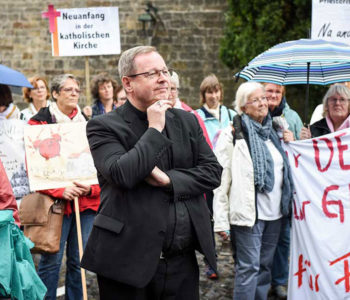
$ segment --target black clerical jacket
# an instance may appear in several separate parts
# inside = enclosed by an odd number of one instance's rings
[[[101,188],[101,203],[82,260],[82,267],[103,276],[122,283],[141,288],[149,283],[156,271],[165,236],[170,201],[185,201],[198,242],[198,250],[204,254],[212,267],[216,270],[216,263],[214,246],[210,223],[210,215],[203,193],[219,187],[222,169],[204,138],[196,117],[192,114],[178,109],[169,109],[166,113],[166,136],[152,128],[148,128],[139,139],[134,132],[139,116],[129,102],[108,114],[96,117],[88,122],[87,134],[92,154],[98,173],[98,178]],[[145,180],[165,152],[171,149],[172,169],[166,171],[172,183],[172,190],[151,186]]]

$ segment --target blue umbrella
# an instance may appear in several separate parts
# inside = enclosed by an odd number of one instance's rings
[[[33,87],[22,73],[0,64],[0,84],[12,86],[26,87],[33,88]]]
[[[290,41],[278,44],[257,56],[241,71],[235,75],[244,79],[265,82],[269,82],[281,85],[306,84],[305,120],[308,114],[309,84],[327,85],[338,82],[350,81],[350,46],[342,43],[322,40],[300,39],[301,40]]]

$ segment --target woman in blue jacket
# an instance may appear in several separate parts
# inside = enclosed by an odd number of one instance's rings
[[[217,139],[218,135],[222,129],[230,125],[230,122],[236,114],[232,109],[228,109],[226,106],[222,105],[223,95],[223,91],[222,86],[217,78],[213,73],[205,78],[202,82],[200,86],[200,104],[203,106],[197,110],[198,113],[203,120],[205,124],[210,140],[215,148],[215,142]]]

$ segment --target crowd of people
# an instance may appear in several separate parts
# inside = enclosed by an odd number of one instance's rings
[[[208,278],[215,279],[221,276],[216,264],[215,237],[231,241],[235,273],[233,299],[266,299],[272,291],[279,299],[286,299],[287,293],[293,183],[288,160],[281,144],[301,139],[308,139],[350,127],[349,114],[350,89],[344,84],[333,84],[323,98],[323,118],[310,126],[304,128],[300,116],[287,104],[285,87],[272,83],[245,82],[240,85],[234,98],[233,109],[223,105],[223,87],[214,73],[205,77],[199,88],[200,109],[194,110],[179,98],[180,79],[177,73],[169,69],[154,47],[139,46],[125,51],[120,58],[118,68],[121,84],[107,73],[98,74],[91,80],[91,92],[95,103],[81,109],[78,102],[81,91],[79,80],[73,74],[64,74],[54,77],[49,84],[44,77],[37,75],[28,79],[34,88],[23,88],[23,99],[29,106],[22,111],[14,104],[9,86],[0,85],[0,119],[20,119],[30,125],[40,125],[60,123],[88,122],[87,133],[91,151],[98,174],[99,185],[87,185],[77,182],[71,187],[37,191],[66,202],[59,252],[52,254],[42,252],[37,272],[47,289],[46,299],[55,299],[64,250],[67,256],[65,284],[66,299],[82,299],[82,288],[74,206],[72,200],[78,196],[84,254],[81,264],[86,269],[96,272],[101,299],[199,299],[198,265],[193,251],[198,250],[204,255],[207,267],[206,274]],[[16,224],[20,225],[16,205],[0,161],[0,179],[7,184],[1,187],[0,209],[13,209]]]

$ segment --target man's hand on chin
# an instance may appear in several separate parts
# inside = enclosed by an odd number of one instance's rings
[[[165,123],[165,114],[166,110],[172,107],[172,105],[171,101],[167,100],[158,100],[147,108],[147,116],[149,124],[149,128],[150,127],[154,128],[160,132],[164,129]]]

